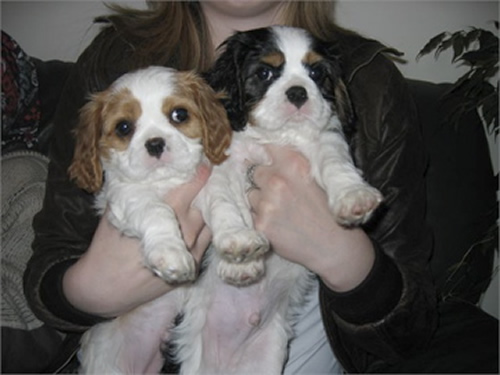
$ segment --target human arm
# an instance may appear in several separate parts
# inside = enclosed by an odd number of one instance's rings
[[[351,371],[364,372],[384,371],[386,367],[415,355],[426,348],[436,328],[437,320],[436,295],[428,264],[432,247],[431,233],[425,219],[426,204],[425,181],[427,163],[418,116],[414,103],[405,81],[398,70],[388,57],[379,52],[368,63],[349,75],[348,86],[357,116],[357,132],[352,142],[355,161],[367,180],[384,194],[384,202],[374,221],[363,228],[379,251],[374,268],[365,281],[359,287],[347,294],[332,293],[328,288],[321,288],[322,313],[334,347],[346,359],[345,367]]]
[[[254,224],[257,230],[264,233],[271,243],[274,251],[291,261],[302,265],[317,274],[330,289],[339,293],[351,290],[361,283],[371,270],[374,260],[375,252],[370,240],[363,230],[356,228],[347,228],[338,224],[331,213],[326,194],[311,177],[308,162],[299,152],[286,147],[267,145],[266,149],[272,161],[271,165],[257,168],[254,175],[262,188],[251,190],[248,195],[253,211]]]
[[[66,297],[73,306],[83,311],[104,317],[113,317],[125,313],[142,304],[152,300],[175,288],[156,276],[143,265],[143,257],[138,239],[124,236],[103,217],[100,221],[88,250],[83,254],[81,258],[66,271],[63,277],[63,290]],[[187,246],[197,263],[199,264],[212,235],[204,222],[200,212],[190,204],[205,183],[210,173],[210,168],[203,164],[199,169],[196,178],[167,194],[166,201],[175,211]]]

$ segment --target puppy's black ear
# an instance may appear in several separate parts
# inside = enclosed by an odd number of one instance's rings
[[[245,104],[244,78],[241,70],[243,66],[246,53],[246,49],[242,33],[236,33],[225,41],[219,48],[224,49],[212,68],[204,74],[204,78],[216,92],[220,92],[224,94],[222,101],[227,113],[232,128],[236,131],[242,130],[246,125],[248,119],[248,115],[246,111]]]
[[[328,42],[323,45],[322,52],[328,63],[329,86],[329,90],[332,94],[331,98],[334,104],[334,108],[341,123],[344,133],[349,139],[355,131],[355,126],[356,118],[354,108],[351,101],[342,68],[341,53],[338,46],[334,43]]]
[[[334,88],[335,102],[336,111],[340,121],[345,135],[349,138],[352,136],[355,131],[355,114],[351,100],[346,86],[343,79],[339,78],[336,83]]]

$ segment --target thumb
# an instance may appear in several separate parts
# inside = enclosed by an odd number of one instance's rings
[[[187,201],[192,201],[206,183],[211,173],[212,167],[210,164],[205,163],[201,163],[198,167],[195,176],[189,181],[174,189],[168,193],[168,201],[173,203],[182,198],[182,200]]]
[[[206,183],[211,173],[212,169],[212,165],[203,162],[198,166],[195,177],[191,181],[186,184],[186,188],[193,189],[194,195],[196,195]]]

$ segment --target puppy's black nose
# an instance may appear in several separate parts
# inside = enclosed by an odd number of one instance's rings
[[[163,152],[165,148],[165,141],[164,139],[159,137],[155,137],[150,139],[146,141],[145,146],[149,155],[154,156],[152,157],[160,158],[160,157]]]
[[[304,87],[300,86],[291,86],[286,92],[286,93],[288,100],[298,108],[299,108],[306,102],[308,98],[306,89]]]

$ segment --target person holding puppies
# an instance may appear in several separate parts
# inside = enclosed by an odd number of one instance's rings
[[[339,27],[333,21],[333,2],[207,0],[183,2],[148,2],[148,9],[138,10],[113,6],[111,15],[99,18],[104,27],[76,63],[63,93],[56,118],[44,207],[34,218],[34,252],[25,274],[25,293],[34,312],[43,321],[61,331],[80,334],[96,323],[121,315],[174,289],[142,265],[139,241],[122,235],[105,217],[99,219],[93,207],[93,197],[76,186],[67,173],[74,151],[73,129],[77,125],[79,112],[91,94],[105,89],[116,79],[127,72],[152,65],[203,72],[209,69],[219,53],[217,47],[236,30],[241,31],[278,24],[304,28],[316,37],[337,45],[340,51],[345,81],[356,117],[356,130],[351,139],[354,160],[368,182],[380,190],[384,197],[382,206],[366,226],[349,228],[339,225],[330,213],[324,192],[309,176],[309,164],[301,154],[286,147],[270,146],[266,148],[272,160],[271,165],[260,165],[252,170],[252,181],[259,187],[248,192],[256,228],[268,238],[274,251],[285,259],[303,265],[317,275],[317,281],[297,325],[297,335],[290,344],[289,359],[284,365],[284,373],[389,372],[478,371],[464,366],[469,362],[450,364],[442,357],[446,350],[438,345],[438,303],[429,270],[428,259],[432,249],[431,235],[425,220],[425,158],[416,110],[405,81],[388,56],[398,53],[375,41]],[[174,209],[187,246],[199,265],[212,236],[198,211],[191,204],[210,176],[211,166],[202,164],[193,180],[163,197]],[[495,366],[488,357],[482,364]],[[164,371],[173,371],[167,360]]]

